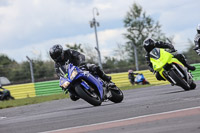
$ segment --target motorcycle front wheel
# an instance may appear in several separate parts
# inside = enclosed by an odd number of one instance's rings
[[[79,97],[86,101],[87,102],[94,106],[100,106],[102,102],[99,96],[94,92],[90,92],[90,91],[86,89],[82,86],[79,84],[80,85],[76,85],[75,90]]]
[[[172,78],[172,79],[176,80],[174,81],[178,83],[176,84],[181,87],[186,91],[190,90],[190,86],[189,85],[185,80],[186,79],[182,79],[180,75],[179,77],[179,74],[176,74],[178,73],[173,70],[172,69],[169,73],[169,74]]]

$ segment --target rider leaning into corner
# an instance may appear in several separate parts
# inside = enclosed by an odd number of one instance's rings
[[[176,52],[176,51],[173,45],[171,44],[160,41],[157,41],[157,42],[150,38],[147,38],[145,41],[144,39],[143,46],[146,52],[146,54],[145,58],[148,65],[150,71],[153,72],[154,72],[154,70],[151,62],[150,61],[150,52],[155,48],[159,48],[170,49],[171,51],[172,54],[173,52],[174,57],[178,59],[184,66],[188,68],[188,70],[194,71],[196,68],[193,66],[189,66],[191,65],[187,64],[186,60],[183,54],[174,53]],[[157,80],[164,80],[160,74],[158,73],[160,72],[156,72],[156,76]]]
[[[61,45],[57,44],[50,48],[49,52],[50,56],[55,62],[55,70],[57,74],[58,77],[62,76],[63,71],[62,73],[61,71],[63,70],[59,69],[59,68],[67,62],[79,67],[84,70],[90,71],[91,73],[96,74],[102,79],[105,81],[106,81],[107,85],[110,86],[115,85],[113,84],[115,83],[111,82],[111,77],[106,75],[100,68],[100,67],[94,64],[86,63],[85,60],[85,56],[79,52],[74,50],[69,49],[65,50],[63,50],[63,47]],[[69,92],[71,100],[75,101],[79,99],[79,98],[70,93]],[[63,87],[62,89],[64,89]]]
[[[197,29],[197,33],[194,40],[195,46],[194,50],[195,50],[198,55],[200,55],[200,24],[198,24]]]

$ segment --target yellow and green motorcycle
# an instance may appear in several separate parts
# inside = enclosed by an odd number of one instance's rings
[[[172,54],[164,49],[160,48],[154,48],[150,53],[150,60],[153,66],[154,71],[159,72],[159,73],[165,80],[169,81],[172,85],[176,85],[182,87],[184,90],[189,91],[187,90],[192,90],[196,88],[196,85],[193,80],[192,77],[191,73],[188,70],[178,59],[174,58],[173,54]]]

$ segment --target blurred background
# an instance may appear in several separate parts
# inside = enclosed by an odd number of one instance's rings
[[[78,0],[16,0],[0,0],[0,77],[6,77],[10,80],[11,84],[25,83],[43,81],[58,79],[54,70],[54,63],[50,58],[48,54],[49,48],[55,44],[61,44],[64,49],[74,49],[85,54],[88,62],[102,65],[103,70],[107,73],[111,73],[126,72],[130,69],[137,70],[143,70],[148,69],[144,58],[145,53],[142,47],[142,43],[146,37],[151,37],[156,40],[160,40],[165,41],[169,38],[177,50],[185,55],[189,64],[200,63],[200,57],[193,51],[194,43],[194,39],[196,32],[196,27],[200,21],[199,7],[200,1],[196,0],[156,0],[152,1],[146,0],[86,0],[82,1]],[[99,59],[98,49],[100,53],[101,63]]]

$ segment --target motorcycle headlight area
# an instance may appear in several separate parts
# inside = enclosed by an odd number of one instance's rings
[[[76,76],[78,73],[76,69],[75,68],[70,76],[70,79],[73,80]]]
[[[70,82],[69,81],[65,81],[61,86],[61,87],[66,88],[69,86]]]

